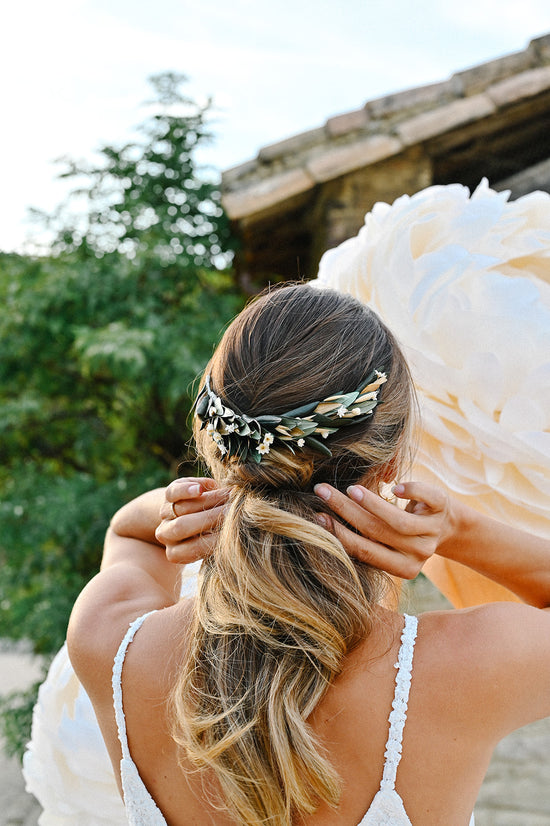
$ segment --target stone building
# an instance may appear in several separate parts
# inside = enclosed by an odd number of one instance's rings
[[[379,200],[390,202],[403,193],[411,194],[431,184],[463,183],[473,189],[484,176],[495,189],[511,189],[513,198],[537,188],[550,191],[550,34],[533,40],[526,49],[454,74],[449,80],[374,99],[357,109],[328,119],[324,125],[262,148],[256,158],[223,173],[224,203],[242,247],[236,264],[242,284],[263,284],[270,278],[313,277],[323,251],[356,234],[363,222],[364,214]]]

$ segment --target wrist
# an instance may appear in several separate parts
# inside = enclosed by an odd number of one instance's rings
[[[109,525],[114,533],[122,537],[138,539],[157,545],[162,544],[156,539],[155,531],[160,522],[160,507],[164,499],[164,488],[159,488],[145,493],[127,503],[114,514]]]
[[[461,560],[461,551],[468,542],[468,538],[472,532],[474,524],[480,515],[475,511],[454,498],[449,497],[444,529],[436,552],[440,556],[460,562]]]

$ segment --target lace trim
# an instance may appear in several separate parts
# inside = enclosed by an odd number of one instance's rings
[[[156,611],[153,610],[139,617],[131,623],[120,645],[114,660],[112,675],[112,680],[113,702],[118,735],[122,750],[123,758],[131,760],[127,738],[125,717],[123,709],[122,692],[122,669],[127,650],[135,635],[147,617]]]
[[[127,821],[130,826],[167,826],[166,820],[145,786],[134,763],[122,758],[120,766]]]
[[[412,675],[412,666],[418,622],[417,617],[405,615],[405,623],[401,638],[398,660],[395,666],[397,670],[394,698],[392,704],[392,710],[389,717],[390,728],[386,745],[384,769],[380,789],[394,789],[398,767],[402,753],[402,743],[404,726],[406,721],[409,695]]]
[[[357,826],[413,826],[404,807],[403,802],[397,791],[391,788],[385,788],[378,791],[368,811]]]

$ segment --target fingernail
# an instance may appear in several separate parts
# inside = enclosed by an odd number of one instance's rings
[[[360,503],[363,499],[363,492],[359,486],[351,486],[347,488],[347,493],[350,498],[356,502]]]
[[[324,515],[320,514],[316,514],[315,517],[316,520],[321,526],[326,528],[328,524],[328,521]]]
[[[188,487],[188,492],[190,496],[197,496],[201,493],[201,488],[199,484],[193,484]]]
[[[331,494],[331,490],[327,485],[323,484],[319,484],[314,487],[314,491],[316,495],[317,495],[322,499],[326,501],[330,500]]]
[[[397,484],[392,488],[392,492],[396,495],[398,496],[402,495],[405,491],[405,486],[402,484]]]

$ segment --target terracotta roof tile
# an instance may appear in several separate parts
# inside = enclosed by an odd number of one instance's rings
[[[378,120],[390,117],[408,111],[420,111],[428,109],[443,101],[450,100],[458,95],[454,79],[409,89],[369,101],[365,106],[372,120]]]
[[[550,88],[550,66],[540,68],[532,69],[499,82],[489,87],[487,91],[488,96],[494,101],[497,106],[501,107],[509,104],[538,94]]]
[[[383,135],[374,135],[361,140],[339,146],[329,147],[308,162],[306,168],[316,182],[322,182],[335,178],[359,168],[373,164],[398,153],[403,149],[402,143],[393,136]]]
[[[304,169],[296,169],[283,172],[250,184],[247,188],[233,192],[228,192],[224,197],[224,207],[232,219],[240,219],[250,214],[260,212],[275,204],[306,191],[314,186],[315,182]]]
[[[325,128],[321,127],[300,133],[283,140],[274,143],[261,148],[258,154],[258,159],[262,162],[270,162],[289,154],[292,154],[317,144],[325,138]]]
[[[325,126],[327,133],[330,137],[336,137],[366,128],[368,124],[369,118],[367,111],[364,106],[359,109],[355,110],[332,117],[327,120]]]
[[[415,144],[469,123],[492,114],[495,110],[495,105],[487,95],[479,94],[454,101],[431,111],[423,113],[400,124],[396,128],[396,133],[405,145]]]
[[[526,49],[454,74],[450,79],[388,95],[368,102],[361,108],[329,118],[324,125],[263,147],[256,158],[223,173],[224,205],[231,218],[238,219],[261,212],[310,189],[317,184],[333,179],[400,153],[403,149],[493,116],[497,110],[543,93],[550,88],[550,34],[534,39]]]

